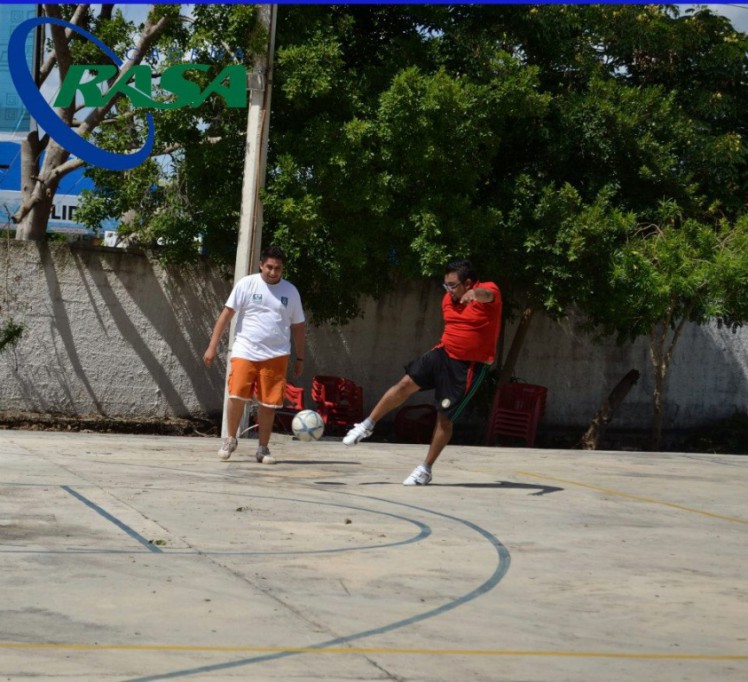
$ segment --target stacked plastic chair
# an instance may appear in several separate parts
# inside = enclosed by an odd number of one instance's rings
[[[296,413],[304,409],[304,391],[303,387],[298,387],[287,382],[284,397],[284,406],[275,410],[273,430],[288,434],[292,433],[291,423]],[[254,409],[248,419],[253,426],[243,431],[249,431],[257,428],[257,416],[256,409]],[[253,390],[253,397],[255,397],[255,391]]]
[[[547,388],[542,386],[523,383],[508,383],[499,387],[494,398],[487,433],[486,444],[491,445],[497,442],[504,444],[508,442],[520,440],[525,442],[528,447],[534,447],[535,443],[538,424],[545,412],[547,393]]]
[[[292,433],[291,423],[296,413],[304,409],[304,391],[303,387],[298,387],[287,382],[284,398],[284,406],[275,410],[275,415],[273,428],[288,434]]]
[[[354,424],[363,420],[363,393],[362,388],[349,379],[333,376],[318,375],[312,378],[311,397],[317,404],[316,410],[322,417],[326,425],[325,432],[329,435],[341,436],[345,434]]]

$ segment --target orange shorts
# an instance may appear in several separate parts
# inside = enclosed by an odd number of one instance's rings
[[[260,361],[253,361],[240,358],[231,358],[228,380],[228,390],[230,398],[237,398],[248,401],[254,398],[263,406],[276,408],[283,407],[289,358],[288,355]]]

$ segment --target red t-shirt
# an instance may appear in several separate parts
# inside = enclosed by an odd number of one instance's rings
[[[494,360],[501,322],[502,300],[498,286],[492,282],[476,282],[473,287],[491,290],[494,296],[493,301],[486,303],[474,301],[466,305],[454,304],[449,293],[445,293],[442,303],[444,330],[438,347],[444,347],[449,357],[454,359],[490,363]]]

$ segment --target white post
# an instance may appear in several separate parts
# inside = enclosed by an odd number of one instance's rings
[[[241,209],[234,275],[234,283],[252,272],[259,262],[262,234],[262,208],[259,193],[265,182],[272,82],[272,72],[277,12],[277,5],[258,5],[260,24],[267,30],[267,53],[255,56],[254,69],[248,78],[249,101]],[[228,388],[226,383],[223,412],[222,437],[227,437]],[[231,324],[229,334],[229,348],[227,356],[227,369],[235,334],[236,315]],[[240,432],[246,427],[245,418],[240,426]]]

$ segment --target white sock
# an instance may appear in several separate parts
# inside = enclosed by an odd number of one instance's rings
[[[373,430],[375,426],[376,422],[374,421],[369,417],[368,417],[361,423],[369,430]]]

